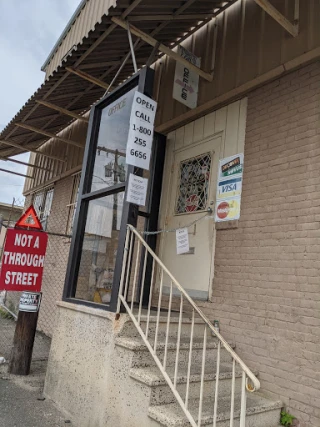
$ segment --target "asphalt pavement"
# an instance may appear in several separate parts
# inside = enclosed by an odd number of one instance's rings
[[[13,376],[6,373],[6,369],[2,366],[0,370],[0,427],[63,427],[74,426],[68,419],[68,418],[59,411],[53,402],[48,399],[42,399],[42,393],[44,375],[38,373],[43,371],[44,367],[35,366],[34,371],[30,376],[26,377]]]

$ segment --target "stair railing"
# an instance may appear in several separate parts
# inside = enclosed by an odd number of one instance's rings
[[[166,267],[134,227],[128,224],[118,300],[118,314],[122,303],[127,312],[180,406],[192,427],[199,427],[204,420],[203,413],[206,361],[208,341],[208,331],[217,339],[216,356],[214,398],[213,404],[212,425],[216,427],[218,420],[218,413],[219,379],[221,363],[221,349],[225,348],[232,360],[232,369],[230,403],[230,427],[234,426],[235,419],[240,418],[240,427],[245,427],[246,419],[246,404],[247,392],[253,392],[259,390],[260,382],[252,372],[215,328],[211,322]],[[200,320],[204,326],[201,363],[200,389],[198,407],[190,409],[190,385],[192,375],[191,370],[194,339],[194,331]],[[185,390],[178,390],[179,359],[182,342],[181,335],[182,330],[183,316],[187,311],[189,316],[190,328],[187,345],[189,352],[187,364],[187,376]],[[151,330],[150,320],[154,285],[157,273],[159,278],[159,284],[156,314],[155,331]],[[236,370],[240,366],[241,376],[241,400],[240,409],[235,409]],[[160,317],[162,322],[161,309],[168,310],[165,314],[166,330],[163,337],[164,342],[159,343],[159,331]],[[149,298],[146,316],[143,307],[143,298],[144,288],[149,279],[150,290]],[[170,327],[174,318],[178,326],[175,343],[169,342]],[[168,351],[173,349],[176,353],[174,359],[173,374],[168,372]],[[179,297],[178,321],[173,316],[172,304],[177,293]],[[168,299],[164,307],[164,275],[170,280]],[[147,275],[147,267],[149,263],[149,270]],[[187,342],[183,342],[184,348]],[[135,300],[139,294],[138,301]]]

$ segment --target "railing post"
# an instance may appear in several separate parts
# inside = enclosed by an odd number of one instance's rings
[[[212,332],[218,340],[214,394],[213,421],[213,427],[216,427],[218,416],[219,383],[221,350],[221,345],[232,357],[231,401],[230,406],[230,427],[234,427],[235,392],[236,370],[236,362],[242,368],[240,427],[245,427],[246,419],[247,378],[253,382],[253,387],[248,387],[248,391],[254,391],[260,388],[260,382],[219,333],[215,329],[208,318],[190,297],[140,235],[133,227],[129,226],[126,237],[125,248],[119,295],[118,310],[121,302],[124,306],[149,351],[192,427],[200,427],[202,422],[202,416],[206,365],[207,339],[208,330]],[[189,411],[189,402],[192,353],[194,345],[194,330],[196,313],[202,321],[204,327],[199,406],[195,414]],[[133,308],[138,277],[138,265],[142,246],[145,251],[143,263],[142,286],[143,291],[148,256],[152,256],[152,267],[150,293],[148,307],[146,332],[142,330],[140,323],[141,319],[142,301],[140,293],[138,316],[133,313]],[[190,304],[192,310],[191,331],[190,335],[185,401],[177,388],[180,356],[180,352],[184,301]],[[180,305],[174,367],[174,378],[167,371],[167,363],[172,305],[172,301],[174,293],[173,286],[180,292]],[[166,321],[164,356],[162,362],[157,352],[158,339],[164,281],[164,273],[170,278],[170,289],[168,311]],[[152,346],[150,337],[148,339],[153,286],[155,274],[160,271],[160,284],[156,320],[155,336]],[[127,301],[122,291],[127,295],[130,278],[131,264],[135,257],[135,269],[131,305]],[[134,258],[135,240],[138,240],[137,254]]]
[[[246,421],[246,374],[243,370],[242,375],[241,394],[241,400],[240,419],[240,427],[245,427]]]
[[[122,265],[121,277],[120,281],[120,285],[117,303],[117,309],[116,313],[120,313],[120,309],[121,305],[120,295],[122,295],[123,290],[124,280],[127,262],[128,254],[128,244],[130,231],[128,227],[127,229],[125,243],[123,260]]]

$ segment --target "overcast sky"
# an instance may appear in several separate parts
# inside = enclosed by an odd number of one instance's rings
[[[0,55],[1,59],[0,76],[0,131],[2,130],[43,82],[44,74],[40,69],[58,38],[81,0],[0,0]],[[0,171],[0,202],[12,203],[13,196],[21,201],[24,178]],[[9,162],[0,161],[0,167],[22,173],[26,173],[26,167]],[[24,161],[28,161],[28,154],[15,157]]]

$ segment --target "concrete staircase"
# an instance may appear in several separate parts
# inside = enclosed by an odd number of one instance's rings
[[[134,325],[130,321],[125,324],[121,333],[116,339],[115,344],[122,352],[130,352],[130,366],[128,366],[127,374],[133,387],[130,394],[130,406],[139,407],[141,412],[147,411],[147,416],[141,413],[142,427],[168,426],[173,427],[191,426],[144,343]],[[278,427],[282,403],[278,401],[272,401],[263,396],[261,392],[247,393],[246,427]],[[218,342],[216,338],[208,336],[204,382],[204,395],[201,426],[212,425],[216,374],[216,362]],[[229,353],[222,347],[220,357],[220,365],[217,427],[230,427],[230,403],[232,368],[232,362]],[[193,343],[192,360],[189,395],[189,409],[197,421],[198,416],[201,376],[203,340],[203,322],[199,320],[195,325],[195,338]],[[187,372],[189,352],[190,319],[184,318],[182,326],[177,382],[177,388],[183,398],[186,392]],[[176,355],[176,338],[179,319],[171,318],[167,360],[167,372],[170,377],[174,378],[174,367]],[[239,427],[240,403],[241,369],[236,371],[235,392],[235,406],[234,427]],[[167,318],[165,314],[160,320],[157,352],[159,359],[163,362],[165,342],[165,335]],[[156,317],[151,317],[149,328],[151,337],[154,336]],[[142,317],[142,329],[145,329],[146,318]]]

